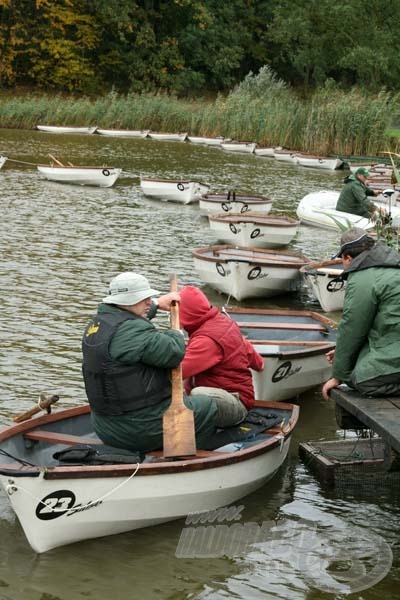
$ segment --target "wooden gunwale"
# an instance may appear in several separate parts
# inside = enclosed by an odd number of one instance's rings
[[[226,214],[208,215],[209,220],[224,222],[243,223],[250,223],[281,227],[296,226],[300,224],[300,221],[288,216],[271,215],[262,213],[250,212],[252,213],[234,213]]]
[[[228,308],[227,313],[233,315],[238,315],[271,316],[294,317],[299,317],[308,318],[323,323],[326,327],[336,329],[337,325],[334,321],[325,316],[313,311],[274,309],[265,309],[234,307],[236,308]],[[238,321],[239,327],[243,321]]]
[[[199,248],[192,251],[192,256],[201,260],[212,262],[243,262],[251,264],[262,264],[283,267],[293,267],[298,268],[305,265],[310,261],[303,255],[288,251],[289,252],[280,253],[272,249],[256,249],[246,246],[218,245]]]

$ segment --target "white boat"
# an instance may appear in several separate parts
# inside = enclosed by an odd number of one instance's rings
[[[298,157],[298,153],[288,150],[274,150],[273,154],[275,159],[293,164],[297,164]]]
[[[257,156],[267,157],[271,157],[274,158],[274,152],[277,151],[282,150],[284,149],[280,146],[275,146],[271,147],[257,147],[254,152]]]
[[[249,214],[234,213],[213,215],[208,215],[209,223],[210,227],[214,232],[220,241],[230,244],[263,248],[275,248],[289,244],[295,236],[299,225],[299,221],[287,216],[263,214],[254,212]]]
[[[113,167],[73,166],[62,166],[56,165],[52,166],[38,165],[36,169],[47,179],[55,182],[82,185],[105,187],[112,187],[121,174],[122,169]]]
[[[201,280],[218,291],[226,294],[240,301],[246,298],[257,297],[265,298],[297,291],[301,282],[300,268],[310,261],[304,255],[297,253],[228,245],[216,245],[195,249],[192,253],[195,268]]]
[[[210,185],[195,181],[183,180],[168,180],[152,178],[140,177],[140,184],[143,194],[149,197],[186,204],[199,201],[199,199],[209,191]]]
[[[41,125],[37,125],[36,128],[42,132],[53,133],[57,133],[88,134],[92,134],[96,132],[97,128],[96,126],[92,127],[86,127],[64,126],[55,126]]]
[[[300,268],[300,272],[311,295],[317,299],[324,311],[329,312],[338,311],[343,309],[346,281],[340,278],[343,271],[342,261],[339,259],[333,259],[308,263]]]
[[[340,193],[339,191],[323,190],[322,191],[314,192],[308,194],[300,201],[296,210],[297,215],[301,222],[310,225],[330,229],[340,230],[339,223],[344,226],[358,227],[369,231],[375,227],[375,223],[367,218],[361,216],[343,212],[335,209]],[[400,225],[400,208],[389,204],[389,199],[382,194],[372,202],[379,208],[384,208],[388,211],[390,206],[390,210],[392,217],[394,226]]]
[[[272,200],[264,196],[238,194],[234,191],[230,190],[227,194],[208,194],[200,199],[199,204],[200,213],[206,215],[228,212],[226,213],[237,213],[260,212],[266,214],[270,212],[272,205]]]
[[[221,143],[222,149],[232,152],[249,153],[254,153],[255,149],[256,149],[257,143],[253,142],[228,141],[227,141]]]
[[[188,134],[187,133],[173,133],[153,132],[151,130],[147,136],[155,140],[166,141],[175,141],[184,142],[186,139]]]
[[[279,469],[287,456],[292,432],[297,422],[299,409],[293,404],[278,404],[273,402],[261,407],[266,420],[255,435],[239,431],[237,442],[228,444],[215,435],[213,450],[199,450],[196,455],[182,459],[169,460],[164,458],[161,451],[142,456],[125,458],[124,463],[116,464],[122,451],[114,450],[114,458],[107,464],[89,464],[83,460],[61,462],[53,455],[77,444],[88,446],[97,457],[104,447],[93,432],[88,405],[74,407],[10,426],[0,431],[0,482],[33,550],[39,553],[61,546],[89,539],[121,533],[181,518],[191,513],[213,510],[233,503],[264,485]]]
[[[216,146],[220,146],[222,142],[223,142],[225,138],[221,136],[217,137],[192,136],[188,135],[187,140],[192,143],[202,144]]]
[[[321,169],[328,170],[336,170],[342,167],[343,163],[342,159],[338,158],[333,158],[303,154],[299,154],[297,157],[297,163],[301,166]]]
[[[3,156],[0,156],[0,170],[3,167],[7,160],[7,157]]]
[[[256,398],[269,399],[273,398],[277,401],[286,400],[322,384],[331,377],[332,367],[325,354],[336,347],[336,337],[335,324],[324,316],[312,311],[272,310],[234,308],[226,310],[230,317],[237,321],[245,337],[253,343],[258,351],[264,358],[265,365],[262,372],[252,372]]]
[[[113,137],[132,138],[143,138],[147,137],[151,130],[127,130],[109,129],[105,129],[97,128],[96,133],[101,135]]]

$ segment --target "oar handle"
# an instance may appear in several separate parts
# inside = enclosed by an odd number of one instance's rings
[[[179,311],[179,307],[176,301],[171,302],[170,316],[170,320],[171,328],[179,330],[180,328]],[[176,274],[170,274],[170,292],[178,292],[178,286],[177,281]]]

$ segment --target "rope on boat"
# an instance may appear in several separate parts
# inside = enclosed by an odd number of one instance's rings
[[[131,475],[108,492],[96,500],[92,500],[87,503],[83,505],[79,505],[79,509],[83,510],[92,506],[95,506],[114,493],[123,486],[127,483],[135,476],[139,469],[141,463],[137,463],[134,471]],[[39,504],[45,506],[52,512],[56,511],[52,507],[48,505],[28,490],[22,486],[14,482],[14,480],[6,486],[6,491],[8,495],[11,495],[17,491],[22,491],[24,492],[33,499]],[[72,509],[75,507],[69,507]]]

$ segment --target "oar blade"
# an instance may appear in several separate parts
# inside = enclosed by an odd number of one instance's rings
[[[192,411],[183,405],[179,406],[171,405],[163,415],[163,430],[168,434],[164,435],[163,444],[163,454],[165,458],[174,458],[186,456],[192,456],[196,454],[195,432],[194,421],[194,416]]]

